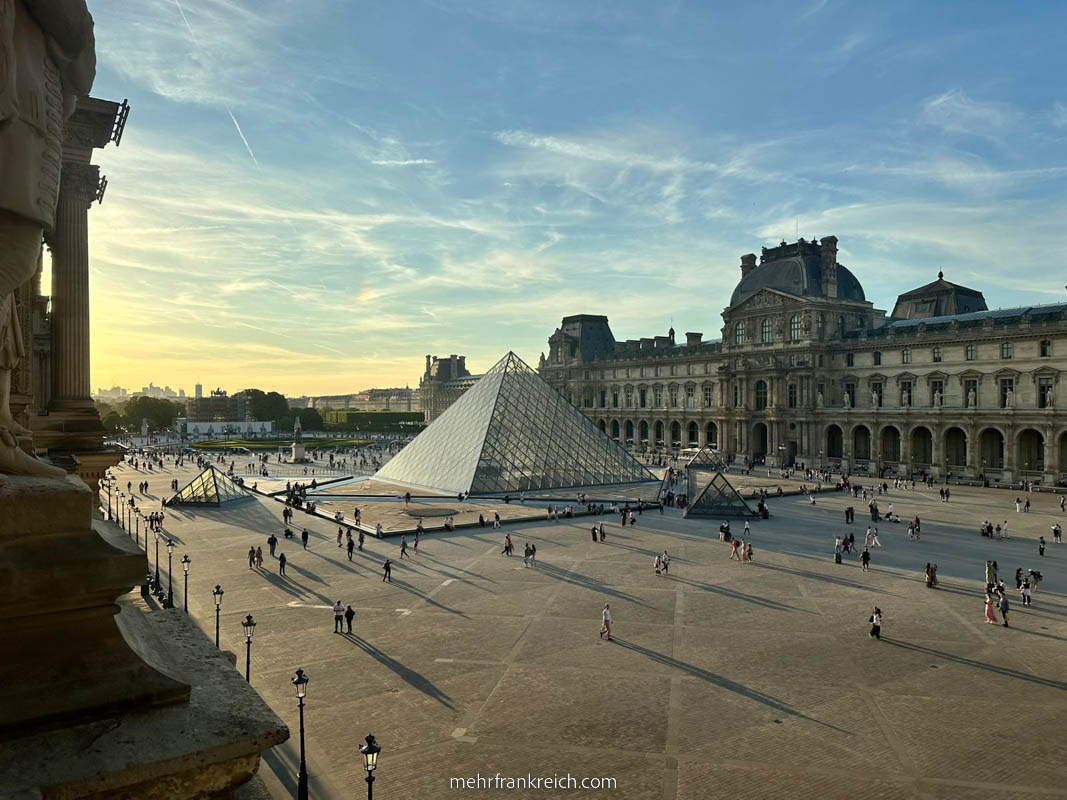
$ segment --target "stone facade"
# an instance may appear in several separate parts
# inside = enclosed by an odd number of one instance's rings
[[[419,407],[423,411],[425,421],[428,425],[441,414],[476,382],[480,375],[473,375],[466,369],[465,356],[452,354],[448,358],[426,355],[426,363],[425,370],[419,381]]]
[[[837,238],[827,237],[818,242],[800,241],[764,250],[758,266],[752,253],[741,258],[742,279],[722,314],[724,324],[720,341],[704,341],[702,333],[687,333],[684,343],[676,340],[673,328],[667,335],[615,343],[606,317],[568,316],[549,340],[549,356],[542,355],[540,373],[609,434],[639,451],[669,451],[710,444],[736,460],[779,465],[830,466],[852,472],[909,475],[924,472],[997,481],[1034,480],[1048,485],[1067,479],[1067,420],[1058,384],[1067,363],[1067,303],[988,311],[982,293],[939,279],[898,297],[893,318],[867,301],[858,280],[837,260]]]

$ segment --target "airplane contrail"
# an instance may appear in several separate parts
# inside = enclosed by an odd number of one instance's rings
[[[253,162],[258,168],[258,162],[236,118],[229,105],[224,103],[225,109],[231,118],[237,132]],[[175,0],[175,3],[186,27],[194,43],[199,50],[203,50],[189,22],[182,6],[179,0]]]

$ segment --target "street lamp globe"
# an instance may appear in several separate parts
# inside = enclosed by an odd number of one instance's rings
[[[368,734],[365,740],[367,743],[359,748],[360,752],[363,756],[365,769],[368,773],[373,772],[376,768],[377,759],[382,749],[377,744],[374,736]]]
[[[255,628],[257,623],[254,620],[252,615],[248,614],[245,620],[241,622],[242,627],[244,628],[246,637],[249,642],[252,640]]]
[[[187,574],[189,571],[191,560],[188,554],[184,554],[180,562],[182,565],[185,573]]]
[[[175,546],[172,538],[167,540],[166,548],[168,553],[168,557],[172,555]]]
[[[212,593],[215,601],[216,608],[220,608],[224,591],[221,587],[221,585],[217,584],[214,589]]]
[[[301,669],[298,669],[295,674],[294,678],[291,679],[291,683],[295,688],[297,698],[302,699],[306,696],[309,679],[305,672]]]

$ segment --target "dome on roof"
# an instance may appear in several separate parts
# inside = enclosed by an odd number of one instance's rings
[[[824,296],[821,277],[821,268],[819,260],[797,256],[761,264],[741,279],[731,296],[730,305],[734,307],[765,287],[800,296]],[[859,281],[848,268],[837,263],[837,296],[841,299],[856,301],[865,301],[865,294]]]

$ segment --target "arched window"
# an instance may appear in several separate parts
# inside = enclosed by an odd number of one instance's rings
[[[791,317],[790,322],[790,341],[799,341],[801,337],[802,324],[800,315],[796,314]]]
[[[744,344],[745,340],[744,323],[739,321],[735,324],[734,331],[734,345],[740,345]]]
[[[764,319],[761,324],[761,343],[768,343],[772,342],[772,324],[770,319]]]
[[[767,407],[768,393],[768,387],[766,382],[762,380],[756,382],[755,387],[755,406],[756,410],[763,410]]]

